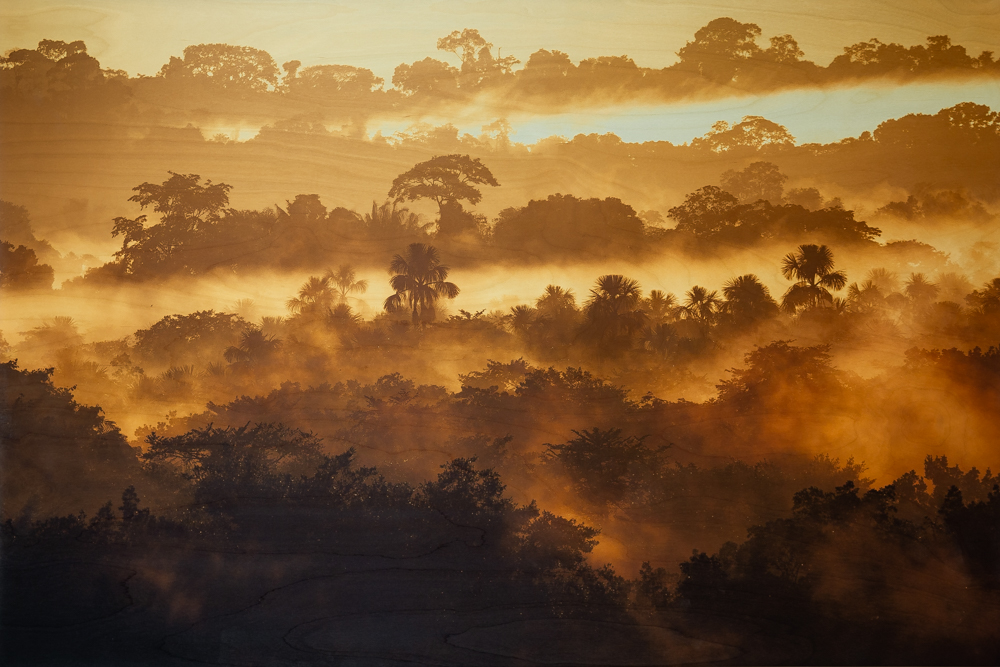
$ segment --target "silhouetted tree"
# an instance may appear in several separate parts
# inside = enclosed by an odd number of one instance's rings
[[[52,267],[46,264],[39,264],[35,251],[22,245],[16,247],[5,241],[0,241],[0,288],[13,289],[48,289],[52,287],[54,276],[54,271]]]
[[[760,116],[745,116],[740,122],[732,126],[724,121],[718,121],[712,126],[712,130],[703,137],[696,138],[691,142],[691,146],[705,148],[718,153],[741,150],[759,151],[765,148],[791,148],[796,140],[785,127]]]
[[[693,320],[698,323],[703,335],[707,334],[709,327],[713,324],[718,310],[722,303],[716,291],[710,291],[706,288],[695,285],[685,295],[685,301],[682,307],[682,312],[685,318]]]
[[[445,232],[462,231],[462,225],[455,225],[460,229],[452,230],[446,218],[462,218],[465,213],[460,205],[463,200],[475,205],[481,201],[482,195],[477,185],[500,186],[490,171],[478,158],[471,158],[467,155],[452,154],[434,157],[430,160],[420,163],[394,180],[388,196],[398,201],[412,201],[423,198],[431,199],[439,205],[439,224]]]
[[[711,81],[726,84],[739,77],[745,63],[759,53],[760,49],[755,40],[761,33],[760,27],[752,23],[743,23],[727,17],[715,19],[697,31],[693,41],[689,42],[676,53],[680,59],[678,67],[695,71]]]
[[[385,299],[384,308],[389,312],[396,312],[405,308],[411,311],[411,320],[414,325],[433,321],[435,317],[435,303],[442,297],[453,299],[459,294],[458,286],[446,280],[449,273],[449,268],[440,264],[439,254],[435,247],[419,243],[414,243],[409,245],[404,255],[395,255],[389,267],[390,285],[396,293]]]
[[[457,94],[460,71],[447,63],[429,57],[409,65],[401,64],[395,68],[392,82],[395,88],[406,95],[424,95],[439,99],[447,99]]]
[[[802,307],[815,307],[824,303],[831,304],[833,299],[830,289],[837,291],[844,288],[847,279],[844,271],[834,271],[833,253],[826,245],[800,245],[796,253],[789,253],[782,261],[782,274],[788,279],[794,279],[798,281],[787,290],[782,300],[782,308],[788,312],[795,312]]]
[[[123,236],[122,248],[114,254],[125,274],[146,277],[161,271],[197,264],[186,257],[178,257],[177,250],[195,245],[196,239],[218,221],[223,210],[228,204],[229,185],[208,181],[202,186],[199,175],[168,172],[172,176],[162,184],[143,183],[132,189],[137,193],[128,199],[137,203],[144,209],[150,206],[162,217],[160,223],[146,228],[147,216],[141,215],[134,219],[119,217],[114,219],[112,237]]]
[[[230,346],[224,351],[223,356],[227,362],[238,369],[248,371],[254,368],[269,363],[281,345],[281,341],[264,333],[260,328],[252,326],[246,328],[241,334],[238,344]]]
[[[512,56],[494,57],[491,51],[493,45],[485,40],[476,29],[466,29],[460,32],[456,30],[449,35],[438,40],[437,49],[454,53],[460,57],[462,63],[460,80],[463,87],[476,88],[500,76],[510,75],[513,65],[521,62]]]
[[[602,353],[612,355],[617,354],[631,347],[632,337],[639,332],[647,321],[647,314],[642,308],[642,295],[640,286],[637,281],[618,274],[608,274],[598,278],[596,286],[591,290],[590,297],[584,306],[584,315],[585,319],[583,332]]]
[[[648,488],[665,467],[667,446],[651,448],[644,443],[645,438],[625,437],[619,429],[595,429],[572,432],[577,436],[562,445],[546,444],[542,460],[549,465],[558,465],[567,477],[573,491],[588,502],[601,506],[626,502],[630,495],[634,501],[640,499],[644,488]]]
[[[906,282],[904,290],[906,295],[915,302],[920,303],[927,303],[933,301],[940,290],[937,285],[928,281],[923,273],[912,273]]]
[[[368,285],[368,281],[364,279],[360,280],[356,280],[356,273],[353,267],[347,263],[339,266],[336,271],[328,270],[325,276],[336,292],[339,303],[346,304],[350,294],[363,294],[367,291]]]
[[[279,72],[274,60],[267,52],[249,47],[234,46],[226,44],[201,44],[185,47],[182,58],[171,57],[168,63],[162,67],[158,75],[167,79],[181,79],[188,78],[233,92],[264,92],[276,86],[278,82]]]
[[[729,170],[723,173],[721,179],[722,187],[727,191],[737,197],[741,203],[751,203],[762,199],[777,204],[781,202],[783,193],[783,185],[787,178],[776,165],[768,162],[759,161],[750,164],[741,171]]]
[[[286,306],[290,312],[312,319],[325,317],[334,303],[334,292],[331,288],[331,275],[321,276],[310,276],[306,283],[301,286],[296,297],[291,298],[286,302]]]
[[[767,287],[753,274],[748,274],[728,280],[723,289],[723,295],[726,301],[720,305],[720,310],[727,320],[739,329],[753,325],[778,313],[778,305],[771,296]]]

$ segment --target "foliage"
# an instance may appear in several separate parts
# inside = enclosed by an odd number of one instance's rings
[[[623,436],[620,429],[594,429],[573,432],[576,437],[561,445],[546,444],[542,460],[565,474],[573,491],[587,501],[601,507],[621,503],[628,494],[636,494],[637,489],[651,486],[656,475],[665,465],[665,453],[669,447],[651,448],[644,444],[645,437]]]
[[[459,289],[455,284],[447,281],[449,267],[441,265],[438,252],[435,247],[417,243],[409,245],[404,255],[396,255],[390,264],[389,271],[391,275],[390,284],[395,293],[385,300],[384,307],[389,312],[401,311],[405,308],[411,311],[411,320],[414,325],[431,322],[435,319],[435,304],[442,297],[452,299],[458,295]]]
[[[22,245],[15,247],[10,243],[3,240],[0,244],[0,288],[13,289],[51,289],[54,278],[54,271],[52,267],[46,264],[39,264],[35,251]]]
[[[826,245],[806,244],[799,246],[797,253],[789,253],[782,261],[782,273],[785,278],[797,280],[786,292],[782,299],[782,308],[787,312],[793,313],[802,308],[812,308],[832,304],[833,298],[830,290],[842,290],[846,285],[846,274],[842,271],[834,271],[833,253]]]
[[[426,198],[434,201],[442,208],[449,203],[458,203],[464,200],[477,205],[483,196],[476,185],[489,185],[495,187],[499,185],[492,173],[478,158],[472,158],[467,155],[452,154],[436,157],[416,165],[411,169],[395,178],[388,195],[396,201],[413,201],[417,199]]]

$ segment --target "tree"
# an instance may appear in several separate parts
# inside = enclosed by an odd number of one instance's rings
[[[494,44],[487,42],[476,29],[466,29],[460,32],[456,30],[449,35],[438,40],[437,49],[454,53],[459,56],[462,62],[461,69],[461,78],[464,86],[475,88],[497,76],[510,75],[513,65],[521,62],[512,56],[494,58],[491,51]]]
[[[922,303],[932,302],[939,292],[939,287],[935,284],[928,281],[923,273],[912,273],[910,277],[905,284],[905,295],[915,302]]]
[[[696,71],[709,80],[722,84],[729,83],[737,79],[746,62],[760,53],[760,48],[755,41],[761,34],[760,27],[752,23],[742,23],[731,18],[725,17],[713,20],[696,32],[693,41],[688,42],[676,53],[680,59],[678,68]]]
[[[833,298],[830,289],[837,291],[845,288],[847,277],[843,271],[834,271],[833,253],[826,245],[800,245],[796,253],[789,253],[782,261],[782,274],[787,279],[797,280],[786,292],[782,301],[782,307],[785,311],[793,313],[804,307],[814,307],[824,304],[832,304]]]
[[[773,316],[778,313],[778,305],[771,296],[767,287],[753,274],[747,274],[727,281],[723,288],[723,295],[726,299],[720,309],[728,320],[740,328],[752,325],[759,321]]]
[[[789,34],[778,36],[774,36],[769,39],[770,47],[760,52],[760,57],[766,60],[780,64],[787,65],[792,65],[800,63],[804,53],[800,48],[796,40]]]
[[[358,99],[363,98],[380,89],[384,83],[384,79],[376,76],[368,69],[344,65],[316,65],[297,71],[296,76],[289,81],[288,89],[291,94],[322,103],[338,99]]]
[[[704,147],[716,152],[724,152],[742,149],[758,151],[765,148],[788,148],[794,145],[795,139],[785,127],[760,116],[745,116],[740,122],[732,126],[724,121],[718,121],[712,126],[712,130],[703,137],[695,138],[691,143],[692,147]]]
[[[655,324],[669,322],[674,320],[678,312],[678,306],[676,296],[671,293],[665,293],[660,290],[652,290],[647,298],[643,301],[643,307],[650,321]]]
[[[542,459],[548,466],[559,465],[571,481],[573,491],[586,500],[600,506],[621,503],[631,496],[636,497],[665,468],[667,445],[652,449],[644,443],[645,437],[623,436],[621,429],[614,428],[606,430],[595,429],[572,432],[577,436],[563,444],[546,444]]]
[[[195,429],[182,435],[167,437],[152,434],[146,438],[147,448],[141,458],[149,464],[172,466],[196,485],[196,499],[200,502],[222,500],[248,496],[259,497],[282,495],[292,476],[313,471],[321,459],[321,441],[311,434],[279,424],[248,425],[241,427]]]
[[[200,175],[169,172],[170,178],[161,184],[143,183],[132,189],[137,193],[128,200],[138,203],[143,210],[151,206],[161,219],[159,224],[146,227],[147,215],[141,215],[134,219],[119,216],[113,220],[112,238],[123,236],[122,248],[114,254],[124,272],[129,275],[142,275],[152,273],[164,265],[178,264],[177,251],[186,246],[194,245],[197,239],[218,222],[224,209],[228,205],[231,186],[223,183],[214,184],[209,179],[202,185]],[[190,267],[187,258],[181,258],[181,262]]]
[[[985,283],[980,290],[975,290],[966,296],[966,302],[970,308],[983,315],[995,315],[1000,314],[1000,278],[994,278],[993,280]]]
[[[225,361],[242,370],[249,370],[269,362],[280,347],[281,341],[265,333],[259,328],[255,326],[249,326],[241,333],[238,345],[228,347],[224,352]]]
[[[710,291],[703,287],[695,285],[687,292],[682,311],[686,318],[696,321],[704,334],[713,322],[717,311],[722,302],[716,291]]]
[[[347,263],[339,266],[336,271],[328,270],[324,277],[325,277],[336,291],[338,303],[342,304],[346,304],[350,294],[364,294],[368,287],[368,281],[364,279],[360,280],[356,280],[356,273],[353,267]]]
[[[523,251],[531,256],[561,254],[577,262],[583,254],[606,256],[625,255],[633,257],[645,247],[645,226],[632,207],[614,197],[582,199],[570,195],[554,194],[543,200],[530,200],[526,206],[508,208],[501,211],[493,228],[493,244],[502,248]]]
[[[728,215],[738,204],[737,198],[730,193],[716,186],[709,185],[701,188],[687,196],[683,204],[668,210],[668,217],[675,220],[677,230],[688,232],[701,236],[706,236],[721,231],[728,222]]]
[[[449,273],[449,267],[441,265],[438,252],[435,247],[419,243],[414,243],[409,245],[404,255],[395,255],[389,267],[390,285],[395,293],[387,298],[384,303],[385,310],[391,313],[401,311],[405,307],[411,311],[411,322],[415,325],[433,321],[435,317],[435,303],[442,297],[453,299],[460,293],[458,286],[446,280]]]
[[[312,276],[300,287],[297,296],[286,301],[286,306],[290,312],[308,318],[324,317],[329,311],[333,304],[334,296],[330,285],[331,275],[321,276]]]
[[[406,95],[414,95],[421,94],[444,98],[457,94],[458,86],[459,70],[444,62],[429,57],[410,65],[400,64],[394,71],[392,82],[394,87]]]
[[[249,47],[235,46],[224,44],[201,44],[185,47],[182,59],[172,56],[167,64],[162,67],[158,75],[167,79],[187,78],[207,83],[227,91],[242,92],[263,92],[274,88],[278,83],[279,71],[274,59],[265,51]]]
[[[417,214],[410,212],[408,208],[398,206],[398,202],[391,202],[387,200],[380,206],[373,200],[371,213],[364,213],[363,222],[368,233],[371,237],[379,239],[393,238],[408,233],[414,233],[422,230],[428,225],[422,225]]]
[[[641,330],[647,320],[647,315],[642,306],[642,295],[640,286],[637,281],[618,274],[607,274],[599,277],[584,307],[585,322],[584,333],[599,349],[602,353],[613,355],[631,347],[632,337]]]
[[[5,241],[0,241],[0,288],[13,289],[51,289],[54,278],[54,270],[49,264],[39,264],[35,251],[22,245],[15,246]]]
[[[199,360],[200,350],[210,350],[213,358],[227,345],[237,338],[247,323],[237,315],[230,313],[219,313],[209,310],[183,315],[168,315],[146,329],[138,330],[134,335],[134,345],[131,352],[139,363],[169,364],[175,365]]]
[[[722,174],[721,183],[724,189],[738,198],[741,203],[750,203],[760,200],[766,200],[778,205],[782,199],[784,183],[788,177],[781,173],[777,165],[763,161],[757,161],[750,164],[741,171],[729,170]]]
[[[141,471],[134,450],[115,424],[104,417],[100,407],[79,404],[69,389],[55,387],[52,380],[53,369],[29,371],[19,369],[15,361],[0,364],[0,450],[3,462],[0,491],[4,514],[9,517],[17,516],[26,505],[43,516],[61,512],[76,512],[103,497],[109,487],[141,480]]]
[[[718,395],[717,402],[733,407],[738,413],[760,408],[768,409],[784,404],[787,411],[788,401],[793,400],[805,405],[813,403],[827,403],[840,396],[845,387],[841,378],[842,374],[832,366],[829,345],[802,347],[789,345],[788,341],[775,341],[744,354],[746,369],[728,369],[733,377],[717,385]]]
[[[424,198],[431,199],[438,204],[440,217],[444,217],[449,206],[457,205],[461,209],[460,202],[464,200],[474,205],[481,201],[482,195],[476,185],[489,185],[496,188],[499,184],[492,173],[478,158],[472,158],[467,155],[452,154],[443,156],[436,156],[429,160],[418,164],[408,171],[396,177],[387,196],[397,201],[413,201]]]

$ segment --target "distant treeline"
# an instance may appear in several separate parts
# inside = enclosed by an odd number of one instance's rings
[[[873,155],[886,162],[906,154],[931,158],[959,152],[971,164],[986,188],[943,187],[917,182],[906,201],[889,202],[874,215],[913,221],[953,218],[979,223],[993,218],[978,197],[994,194],[985,183],[997,172],[986,153],[1000,150],[1000,122],[990,108],[965,102],[932,116],[920,115],[882,123],[874,134],[828,147],[793,147],[786,129],[762,119],[749,118],[731,128],[720,127],[690,147],[650,148],[603,139],[581,138],[552,148],[554,156],[596,140],[610,159],[635,162],[670,159],[663,151],[706,151],[711,155],[723,154],[747,166],[722,172],[719,185],[702,186],[666,212],[638,211],[616,197],[586,198],[559,193],[502,210],[492,222],[462,206],[482,200],[480,185],[502,186],[482,160],[455,153],[423,161],[397,177],[383,204],[375,203],[364,215],[342,207],[328,209],[317,194],[298,194],[284,205],[255,210],[231,208],[229,184],[204,181],[199,175],[173,173],[160,184],[147,182],[135,186],[129,200],[159,215],[159,219],[115,217],[110,232],[123,243],[113,262],[88,270],[88,280],[143,280],[224,270],[242,271],[261,268],[315,270],[338,263],[380,264],[406,244],[432,241],[463,264],[576,262],[619,258],[640,261],[670,250],[701,257],[776,242],[794,244],[806,242],[877,248],[881,230],[859,219],[837,198],[827,198],[815,187],[784,189],[788,178],[774,161],[799,164],[809,152],[816,161],[836,152],[843,161],[860,162]],[[36,238],[26,208],[4,201],[0,210],[0,238],[4,243],[0,283],[7,287],[46,287],[52,284],[51,266],[61,259],[49,244]],[[434,222],[425,222],[402,205],[416,199],[437,202],[440,213]],[[883,246],[898,254],[899,240]],[[447,148],[470,148],[458,140]]]
[[[928,36],[925,45],[905,46],[873,39],[851,45],[824,67],[807,60],[795,39],[788,34],[771,37],[767,46],[759,46],[760,26],[720,17],[707,24],[677,51],[678,63],[661,69],[640,67],[627,55],[587,58],[575,64],[567,53],[542,49],[531,54],[521,69],[517,57],[493,55],[493,45],[474,29],[459,30],[436,41],[438,50],[453,54],[459,66],[430,57],[395,68],[390,87],[370,70],[343,64],[302,65],[297,59],[279,65],[262,49],[224,44],[202,44],[186,47],[181,57],[172,56],[156,75],[130,78],[125,71],[102,69],[97,60],[87,54],[84,42],[41,41],[36,49],[13,49],[3,58],[0,84],[7,108],[49,106],[73,113],[73,106],[93,104],[111,108],[136,104],[135,113],[170,113],[167,108],[192,112],[205,108],[217,113],[240,113],[253,107],[280,117],[310,112],[356,124],[375,112],[402,111],[466,101],[485,92],[493,95],[498,105],[536,106],[541,110],[615,99],[679,99],[707,92],[725,95],[734,91],[759,92],[791,87],[815,86],[853,80],[975,75],[995,76],[1000,70],[992,52],[971,55],[945,35]]]

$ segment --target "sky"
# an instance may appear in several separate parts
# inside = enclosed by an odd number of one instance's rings
[[[630,55],[640,66],[663,67],[676,61],[675,52],[711,19],[723,16],[757,23],[764,31],[759,42],[766,45],[768,36],[791,33],[809,58],[824,66],[847,45],[875,37],[908,45],[922,43],[927,35],[946,34],[976,55],[983,50],[1000,51],[1000,0],[797,0],[732,0],[725,2],[678,2],[659,0],[513,0],[495,3],[460,0],[277,1],[273,0],[6,0],[0,6],[0,50],[35,46],[40,39],[84,40],[103,66],[153,76],[171,55],[178,55],[190,44],[221,42],[266,49],[279,64],[295,58],[305,64],[338,63],[370,68],[390,82],[394,66],[436,54],[435,41],[453,30],[476,28],[505,55],[514,55],[523,61],[538,48],[565,50],[574,60],[601,55]]]

